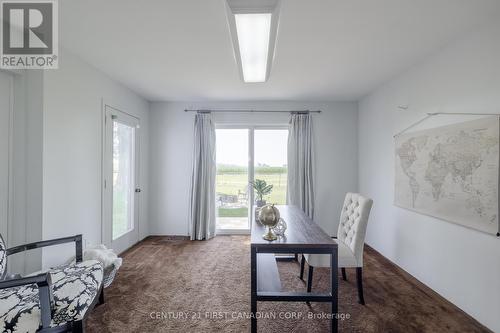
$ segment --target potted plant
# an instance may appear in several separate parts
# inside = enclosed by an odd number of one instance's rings
[[[266,200],[264,200],[264,196],[268,195],[272,192],[273,186],[274,185],[268,185],[266,181],[259,179],[254,180],[256,181],[251,182],[251,184],[254,189],[257,196],[256,205],[258,207],[262,207],[266,205]]]

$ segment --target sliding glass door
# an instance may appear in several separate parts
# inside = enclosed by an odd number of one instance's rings
[[[255,196],[251,183],[258,180],[265,181],[267,185],[273,185],[270,193],[264,194],[262,200],[274,204],[286,204],[287,168],[287,142],[288,130],[284,128],[228,126],[216,129],[216,154],[217,162],[216,193],[217,233],[246,233],[250,230],[251,220],[251,209],[256,199],[261,199]]]

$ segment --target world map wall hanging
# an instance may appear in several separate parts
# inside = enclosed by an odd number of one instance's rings
[[[499,206],[498,202],[499,168],[499,143],[500,123],[498,117],[488,117],[475,120],[399,135],[395,139],[395,195],[394,202],[397,206],[485,232],[491,234],[499,235]]]

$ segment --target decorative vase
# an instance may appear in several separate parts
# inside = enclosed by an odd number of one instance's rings
[[[273,229],[275,234],[279,236],[279,237],[283,237],[287,228],[287,225],[284,219],[282,218],[280,218],[278,222],[274,228]]]
[[[257,207],[260,208],[266,205],[266,200],[257,200],[256,203]]]
[[[278,209],[273,205],[266,205],[260,209],[259,214],[259,220],[262,224],[268,228],[268,230],[263,236],[264,239],[270,241],[276,240],[277,238],[272,228],[274,228],[278,222],[280,218],[280,214]]]

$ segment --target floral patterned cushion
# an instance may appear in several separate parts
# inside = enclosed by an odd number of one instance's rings
[[[92,302],[96,298],[103,279],[103,269],[100,262],[92,260],[82,262],[50,270],[52,282],[52,290],[54,298],[52,321],[51,326],[57,326],[70,321],[77,321],[84,317]],[[24,286],[0,290],[0,332],[33,332],[40,328],[41,320],[37,285]]]
[[[2,236],[0,234],[0,279],[4,277],[6,269],[7,264],[6,245],[4,241]]]

